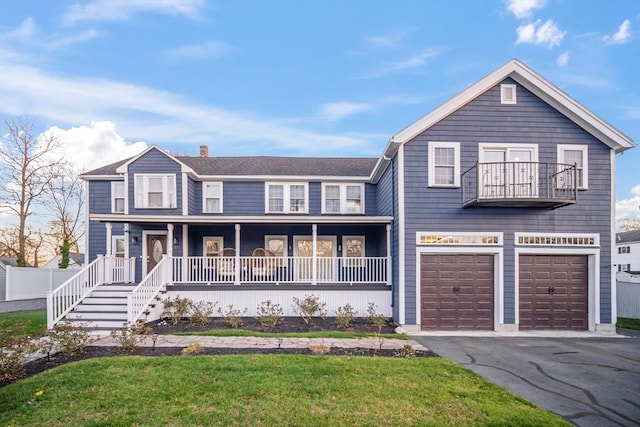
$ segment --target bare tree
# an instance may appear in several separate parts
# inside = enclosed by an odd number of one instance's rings
[[[79,249],[78,241],[84,236],[83,211],[85,200],[82,181],[71,167],[67,167],[67,170],[61,178],[53,180],[49,183],[49,196],[46,200],[45,204],[49,209],[50,213],[54,215],[54,219],[50,222],[51,234],[54,240],[54,244],[57,251],[66,239],[71,249],[78,253]]]
[[[25,242],[24,265],[31,265],[35,267],[39,267],[40,255],[41,250],[46,241],[47,235],[41,229],[34,230],[28,227],[24,232]],[[0,228],[0,256],[11,257],[18,257],[19,245],[19,229],[16,227]]]
[[[637,217],[632,219],[628,218],[623,218],[618,220],[618,229],[621,231],[627,231],[640,230],[640,217]]]
[[[27,220],[32,213],[35,205],[43,203],[43,198],[49,187],[49,183],[61,175],[61,167],[64,163],[61,158],[55,156],[59,143],[57,139],[51,135],[38,138],[34,133],[34,125],[32,120],[20,118],[4,122],[7,132],[2,137],[0,148],[0,163],[3,194],[0,198],[0,209],[16,215],[18,222],[18,246],[16,255],[18,265],[22,266],[26,265],[27,245]]]

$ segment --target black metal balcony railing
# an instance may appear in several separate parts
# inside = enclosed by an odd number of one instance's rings
[[[575,165],[552,163],[526,162],[499,162],[495,163],[478,163],[462,174],[462,187],[463,207],[479,206],[508,207],[540,207],[555,208],[576,203],[578,185],[581,178],[579,171]]]

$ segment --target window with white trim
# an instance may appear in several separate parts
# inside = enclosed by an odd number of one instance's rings
[[[590,246],[595,247],[599,246],[599,234],[590,234],[576,233],[572,234],[552,233],[515,233],[515,246]]]
[[[627,272],[631,270],[630,265],[631,264],[618,264],[618,272]]]
[[[111,183],[111,207],[112,213],[124,213],[125,209],[124,183],[123,181],[122,181],[115,181]]]
[[[308,187],[307,183],[273,183],[267,182],[265,185],[265,213],[308,213]]]
[[[172,174],[135,174],[135,208],[176,208],[176,177]]]
[[[580,145],[558,144],[557,149],[557,153],[558,163],[568,165],[576,165],[577,185],[578,189],[588,189],[588,145]],[[558,183],[559,187],[565,186],[572,187],[572,174],[566,173],[564,174],[560,174],[558,179],[563,181]]]
[[[126,245],[126,241],[124,236],[114,236],[116,235],[112,236],[112,255],[119,258],[123,258],[125,257]]]
[[[202,182],[202,189],[203,213],[223,213],[223,186],[222,182]]]
[[[364,184],[328,183],[322,183],[322,214],[360,214],[364,213]]]
[[[440,142],[428,141],[429,156],[428,165],[428,183],[429,187],[460,187],[460,142]]]
[[[365,255],[365,236],[343,236],[342,243],[342,255],[344,259],[344,265],[351,267],[361,266]]]
[[[516,104],[517,99],[516,98],[516,84],[501,84],[501,104]]]
[[[621,254],[629,254],[630,252],[630,246],[620,246],[622,247],[618,247],[618,253]]]

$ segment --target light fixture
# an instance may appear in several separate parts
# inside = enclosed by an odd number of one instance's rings
[[[50,362],[50,354],[52,350],[53,346],[53,345],[52,341],[48,341],[45,346],[45,347],[47,351],[47,362]]]
[[[155,350],[157,338],[158,338],[158,334],[156,333],[155,333],[151,335],[153,345],[152,346],[152,350]]]
[[[178,240],[175,236],[173,239],[173,244],[174,248],[177,248],[178,246]]]
[[[132,236],[131,239],[131,243],[135,245],[138,243],[138,237],[136,236]]]

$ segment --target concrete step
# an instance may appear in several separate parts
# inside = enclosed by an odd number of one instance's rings
[[[127,317],[127,312],[70,312],[64,317],[68,319],[87,321],[112,320],[119,320],[126,321]]]
[[[80,304],[72,311],[77,312],[126,312],[127,308],[126,304]]]
[[[82,302],[82,304],[86,304],[90,305],[94,304],[101,305],[107,304],[122,305],[126,305],[127,300],[126,297],[97,297],[91,296],[86,298]]]
[[[99,288],[94,290],[91,293],[91,297],[126,297],[131,294],[131,290],[108,290]]]
[[[131,292],[138,285],[102,285],[94,289],[94,291],[122,291]]]
[[[122,328],[126,324],[126,320],[115,320],[111,319],[107,320],[96,320],[74,319],[68,319],[72,321],[76,321],[86,324],[87,329],[96,330],[113,330]]]

